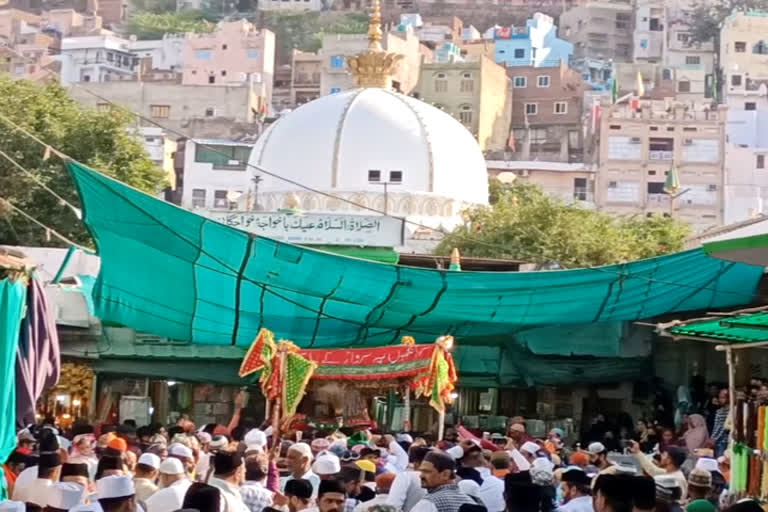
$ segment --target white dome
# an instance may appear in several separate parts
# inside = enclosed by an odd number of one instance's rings
[[[381,182],[390,181],[390,171],[402,171],[402,184],[389,186],[390,192],[424,193],[470,203],[486,204],[488,196],[487,172],[484,158],[475,139],[463,125],[446,113],[419,100],[380,88],[364,88],[325,96],[310,102],[283,116],[267,129],[257,141],[250,158],[250,163],[319,191],[341,191],[382,192],[382,186],[369,183],[368,170],[380,170]],[[302,189],[283,180],[263,174],[259,192],[282,192]]]

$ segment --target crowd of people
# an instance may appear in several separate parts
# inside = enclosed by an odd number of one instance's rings
[[[690,416],[680,443],[659,441],[649,455],[639,440],[630,440],[618,462],[600,440],[568,450],[562,430],[552,429],[544,440],[529,436],[523,418],[512,418],[506,432],[477,435],[463,428],[447,430],[444,439],[436,442],[407,433],[393,435],[374,431],[288,432],[278,437],[269,429],[211,425],[198,429],[187,420],[166,430],[159,425],[137,428],[129,421],[120,425],[102,425],[97,429],[81,423],[62,433],[51,422],[19,431],[17,446],[2,467],[9,499],[0,503],[0,511],[91,512],[270,512],[274,511],[343,512],[683,512],[744,512],[762,510],[754,500],[735,502],[738,497],[729,495],[727,458],[715,459],[713,449],[700,450],[712,442],[702,418]]]

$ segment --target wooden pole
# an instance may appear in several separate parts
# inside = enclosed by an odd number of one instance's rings
[[[403,419],[403,432],[410,432],[411,428],[410,413],[411,413],[410,394],[410,388],[407,384],[403,396]]]
[[[438,434],[437,438],[438,442],[443,440],[445,423],[445,411],[443,410],[439,412],[438,425]]]
[[[732,423],[735,419],[735,368],[733,358],[733,352],[731,348],[727,346],[726,351],[726,356],[728,375],[729,408],[729,413]],[[729,447],[734,437],[733,427],[729,432]]]
[[[284,386],[285,374],[285,352],[278,349],[278,368],[280,379],[281,387],[274,402],[274,407],[272,419],[273,433],[273,446],[276,446],[280,441],[280,424],[281,422],[280,413],[282,405],[282,387]]]

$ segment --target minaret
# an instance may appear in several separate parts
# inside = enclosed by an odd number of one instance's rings
[[[347,58],[347,64],[350,71],[355,77],[357,86],[363,88],[373,87],[390,89],[392,84],[392,76],[396,70],[399,62],[405,57],[400,54],[385,52],[381,45],[382,36],[380,0],[373,0],[372,11],[369,19],[368,38],[369,43],[367,50]]]

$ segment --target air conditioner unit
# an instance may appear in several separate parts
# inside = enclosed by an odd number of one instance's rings
[[[631,137],[630,139],[630,143],[633,144],[640,144],[641,142],[641,138],[639,137]]]
[[[683,145],[685,146],[689,146],[693,145],[693,140],[689,138],[683,140]]]

